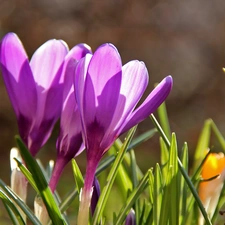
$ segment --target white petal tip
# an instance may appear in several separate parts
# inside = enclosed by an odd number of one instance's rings
[[[17,147],[16,149],[15,147],[11,149],[10,154],[10,161],[11,171],[14,169],[18,168],[17,163],[14,159],[15,158],[16,158],[20,161],[22,161],[22,159],[19,151]]]

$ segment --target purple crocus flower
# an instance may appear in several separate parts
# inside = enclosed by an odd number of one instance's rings
[[[73,86],[75,68],[78,60],[85,56],[87,53],[91,53],[91,49],[88,45],[84,44],[79,44],[72,48],[65,59],[63,71],[64,76],[63,85],[64,83],[63,96],[63,102],[60,120],[60,132],[57,141],[57,158],[52,176],[49,185],[53,193],[54,192],[60,176],[63,170],[66,165],[71,159],[79,154],[84,150],[84,146],[82,138],[82,132],[80,116],[78,110],[76,101],[74,95],[74,84]]]
[[[33,156],[38,152],[40,148],[44,145],[50,136],[55,123],[58,119],[61,111],[63,86],[62,81],[62,71],[64,59],[68,52],[68,48],[65,42],[61,40],[49,40],[37,49],[29,62],[28,57],[20,40],[16,34],[12,33],[8,33],[2,40],[0,46],[0,64],[7,91],[17,118],[19,133],[21,137]]]
[[[78,220],[78,224],[85,220],[88,214],[88,208],[90,204],[92,184],[97,166],[104,153],[109,149],[118,136],[127,131],[132,127],[142,121],[157,109],[166,98],[170,92],[172,87],[172,77],[168,76],[161,81],[156,88],[152,91],[141,105],[136,108],[136,106],[143,94],[148,84],[148,72],[144,63],[136,60],[128,62],[123,67],[120,56],[116,48],[111,44],[104,44],[98,48],[93,55],[87,54],[86,57],[79,62],[76,69],[75,86],[76,97],[81,117],[84,140],[87,152],[87,164],[85,181],[81,199]]]
[[[135,213],[133,209],[132,208],[126,218],[125,223],[125,225],[136,225],[136,222]]]

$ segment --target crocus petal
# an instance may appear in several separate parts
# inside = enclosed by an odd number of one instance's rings
[[[92,57],[92,55],[91,54],[87,54],[86,56],[79,61],[76,67],[75,77],[74,82],[75,92],[75,96],[78,107],[79,108],[80,116],[82,123],[83,130],[84,136],[83,138],[86,144],[87,144],[86,136],[87,138],[86,131],[86,127],[83,126],[85,124],[84,120],[83,105],[84,85],[87,73],[87,69],[89,64]]]
[[[114,114],[114,116],[107,132],[104,137],[104,142],[101,144],[107,148],[107,142],[109,146],[113,140],[118,136],[117,132],[120,127],[124,122],[128,116],[132,111],[142,96],[148,84],[148,82],[149,78],[147,69],[144,63],[136,60],[129,62],[123,66],[122,71],[122,81],[120,93],[118,101],[116,110]]]
[[[81,152],[79,151],[82,144],[81,124],[79,112],[75,101],[74,92],[73,87],[71,87],[71,90],[68,95],[67,99],[65,99],[61,116],[60,127],[60,134],[58,140],[58,144],[59,142],[60,146],[57,146],[58,152],[59,150],[58,154],[68,158],[70,160],[77,155],[77,154]]]
[[[81,44],[78,44],[71,49],[68,54],[67,57],[72,57],[77,60],[79,60],[84,57],[89,53],[92,54],[92,52],[91,47],[84,43],[79,43]]]
[[[62,82],[64,83],[63,100],[67,97],[68,92],[69,92],[74,80],[74,74],[76,65],[75,61],[77,61],[84,57],[85,57],[86,54],[91,53],[92,53],[90,46],[87,45],[82,43],[75,46],[70,50],[65,59],[63,71],[63,75],[65,76],[62,76],[63,80]],[[68,75],[72,73],[70,72],[74,73],[72,75]],[[67,71],[69,70],[74,70],[72,71]]]
[[[41,146],[46,142],[50,135],[52,131],[54,125],[60,115],[62,104],[62,100],[63,84],[59,82],[62,75],[63,62],[68,51],[67,45],[63,41],[59,40],[50,40],[45,43],[39,48],[37,49],[32,58],[30,63],[34,78],[37,84],[37,88],[36,86],[38,96],[37,109],[36,115],[30,137],[30,142],[33,146],[31,151],[36,152],[39,144],[37,143],[41,143]],[[43,136],[37,134],[36,130],[42,130]]]
[[[84,93],[84,112],[85,122],[87,127],[93,123],[98,123],[103,129],[107,129],[110,124],[116,108],[120,92],[121,80],[121,72],[122,68],[121,59],[119,54],[117,50],[112,44],[106,44],[99,47],[94,54],[91,60],[88,68],[87,75],[85,82]]]
[[[49,40],[37,49],[31,59],[30,64],[31,67],[33,72],[34,78],[37,84],[46,90],[46,89],[50,88],[53,82],[53,81],[58,82],[60,78],[61,74],[60,69],[64,60],[64,59],[68,52],[68,48],[66,43],[61,40]]]
[[[37,99],[36,92],[36,88],[35,84],[29,64],[28,58],[23,46],[17,35],[13,33],[8,33],[2,40],[0,48],[0,60],[4,82],[5,82],[6,88],[11,101],[15,112],[18,119],[22,112],[22,116],[27,118],[29,120],[35,114],[36,108]]]
[[[172,88],[173,81],[171,76],[168,76],[162,80],[154,89],[149,95],[143,103],[128,117],[124,127],[122,129],[120,133],[123,133],[130,129],[130,128],[134,126],[142,121],[152,113],[162,104],[169,94]]]
[[[50,40],[45,43],[39,48],[37,50],[34,54],[30,62],[34,78],[37,84],[38,102],[38,113],[39,118],[36,118],[42,120],[42,118],[51,119],[54,117],[59,117],[61,109],[61,105],[62,97],[63,85],[59,83],[62,75],[62,71],[64,59],[68,51],[67,45],[63,41],[59,40]]]
[[[125,225],[136,225],[136,222],[135,213],[133,209],[131,209],[130,212],[126,218]]]

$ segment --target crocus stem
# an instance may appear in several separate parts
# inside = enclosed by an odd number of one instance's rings
[[[68,161],[68,160],[62,157],[58,157],[55,164],[51,178],[49,184],[49,186],[52,192],[54,193],[55,190],[60,177],[65,166],[67,165]]]
[[[80,203],[79,208],[77,224],[80,225],[88,225],[89,214],[89,210],[91,201],[93,188],[92,189],[95,173],[97,166],[98,163],[96,162],[92,163],[91,161],[88,161],[86,172],[85,180],[84,182],[84,186],[81,193]]]

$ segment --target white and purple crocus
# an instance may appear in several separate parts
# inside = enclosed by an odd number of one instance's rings
[[[63,78],[62,79],[63,64],[65,57],[69,51],[66,43],[61,40],[49,40],[37,49],[30,61],[20,40],[16,34],[12,33],[8,33],[2,40],[0,46],[0,64],[2,71],[3,79],[14,110],[16,115],[20,136],[30,151],[33,156],[35,156],[42,146],[45,144],[52,132],[53,127],[60,116],[62,104]]]
[[[77,66],[75,76],[75,89],[76,99],[81,118],[82,126],[82,131],[87,153],[87,162],[85,182],[82,192],[79,212],[78,217],[78,224],[87,224],[88,213],[91,197],[93,180],[97,166],[103,155],[111,146],[118,136],[125,132],[143,120],[156,110],[167,97],[171,90],[173,81],[171,76],[168,76],[162,80],[139,107],[136,107],[144,92],[148,84],[148,72],[144,63],[136,60],[128,63],[122,66],[121,58],[116,48],[111,44],[104,44],[97,49],[93,55],[87,54],[84,58],[80,60]]]

